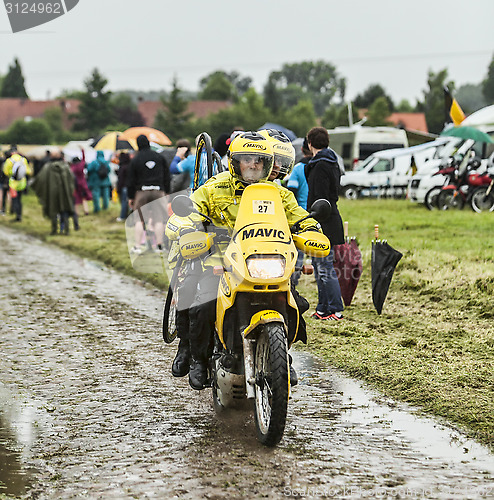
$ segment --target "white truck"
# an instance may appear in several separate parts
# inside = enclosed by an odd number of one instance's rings
[[[409,182],[415,172],[412,163],[412,157],[418,170],[433,158],[438,149],[450,142],[457,142],[452,138],[439,138],[434,141],[412,147],[380,151],[371,155],[355,170],[346,173],[340,180],[342,196],[348,199],[355,199],[360,196],[373,194],[382,195],[404,196],[408,187]]]

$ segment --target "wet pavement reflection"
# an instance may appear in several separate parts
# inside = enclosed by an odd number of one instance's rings
[[[34,408],[30,405],[18,406],[9,396],[7,391],[0,386],[0,494],[17,496],[25,494],[29,489],[32,473],[23,463],[23,455],[27,453],[34,438]]]
[[[402,403],[398,403],[367,387],[363,383],[345,376],[337,370],[329,369],[311,355],[299,351],[294,354],[294,366],[298,371],[300,384],[335,395],[332,400],[334,415],[350,425],[366,429],[374,434],[379,433],[379,429],[384,429],[383,435],[393,433],[400,436],[427,457],[463,463],[473,460],[477,467],[482,467],[494,475],[494,456],[488,448],[471,439],[466,438],[461,432],[445,424],[441,424],[438,418],[432,418],[419,414],[418,410]]]

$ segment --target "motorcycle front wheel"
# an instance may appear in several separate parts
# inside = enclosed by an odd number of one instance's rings
[[[478,213],[485,211],[491,212],[494,211],[494,190],[491,190],[487,196],[487,188],[478,188],[472,195],[470,202],[473,210]]]
[[[441,191],[441,187],[437,186],[432,188],[426,193],[424,201],[424,204],[428,210],[434,210],[438,208],[437,201],[438,195],[439,195]]]
[[[459,210],[463,209],[464,205],[464,201],[462,195],[457,191],[453,189],[443,189],[438,195],[437,199],[438,209],[443,210],[455,209]]]
[[[279,443],[283,436],[287,414],[289,391],[289,373],[288,350],[285,331],[282,325],[278,323],[266,323],[257,340],[255,359],[255,421],[258,439],[263,444],[267,446],[274,446]]]

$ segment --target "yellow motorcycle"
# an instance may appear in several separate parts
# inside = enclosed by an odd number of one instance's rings
[[[323,257],[329,255],[330,243],[326,236],[316,231],[309,231],[299,234],[299,223],[309,217],[325,220],[331,214],[331,204],[326,200],[317,200],[312,207],[309,215],[290,228],[277,187],[268,183],[257,183],[244,188],[233,232],[223,257],[223,265],[214,269],[215,274],[221,275],[218,288],[215,330],[215,343],[209,367],[214,406],[217,412],[230,408],[241,407],[246,400],[254,400],[255,424],[259,441],[268,446],[275,446],[282,438],[285,426],[290,388],[290,370],[288,349],[297,338],[299,323],[299,311],[290,287],[290,277],[295,270],[298,248],[312,256]],[[172,205],[174,212],[183,217],[196,213],[191,200],[185,196],[177,196]],[[197,232],[191,234],[190,248],[211,248],[210,234]],[[192,234],[197,235],[194,243]],[[308,268],[301,272],[311,272]]]

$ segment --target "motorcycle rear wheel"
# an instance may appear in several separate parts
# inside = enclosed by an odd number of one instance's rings
[[[464,200],[462,196],[458,191],[455,197],[455,189],[443,189],[438,195],[437,199],[438,209],[443,210],[455,209],[459,210],[463,209],[464,205]]]
[[[487,188],[482,187],[476,190],[472,195],[470,202],[473,210],[478,213],[485,211],[491,212],[494,211],[494,189],[487,196]]]
[[[177,307],[176,299],[174,299],[173,289],[170,285],[167,295],[164,308],[163,319],[163,338],[165,342],[169,344],[173,342],[177,338],[176,315],[176,305]]]
[[[258,439],[263,444],[267,446],[274,446],[279,443],[283,436],[287,414],[289,391],[289,368],[287,340],[283,326],[278,323],[266,323],[257,341],[255,360],[255,375],[256,379],[255,392],[255,421]]]

